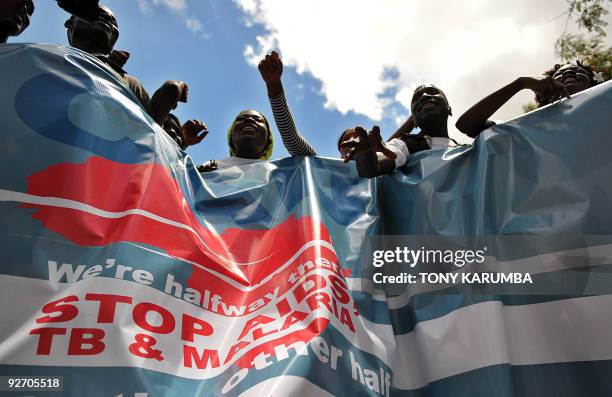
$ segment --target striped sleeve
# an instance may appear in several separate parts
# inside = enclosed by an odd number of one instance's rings
[[[315,151],[309,143],[299,134],[288,106],[283,91],[281,94],[275,97],[269,97],[269,99],[276,124],[282,139],[284,145],[291,155],[316,155]]]

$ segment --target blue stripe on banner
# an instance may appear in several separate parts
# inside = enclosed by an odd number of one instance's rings
[[[357,305],[360,315],[369,321],[374,323],[387,325],[391,324],[390,312],[385,301],[376,300],[372,298],[370,293],[358,291],[351,291],[351,296]]]
[[[413,331],[416,325],[421,322],[430,320],[441,317],[454,311],[461,308],[485,302],[494,301],[498,301],[507,306],[515,306],[535,304],[577,298],[582,296],[541,295],[519,296],[497,295],[440,295],[424,294],[413,297],[410,304],[399,309],[394,310],[390,310],[395,335],[405,334]]]
[[[386,301],[373,300],[368,292],[353,291],[352,295],[358,306],[361,315],[369,321],[379,324],[393,324],[395,335],[410,333],[419,322],[441,317],[455,310],[475,304],[492,301],[498,301],[508,306],[514,306],[534,304],[590,296],[594,294],[566,294],[562,295],[540,294],[527,294],[524,289],[521,295],[497,294],[499,293],[486,294],[487,291],[495,292],[495,287],[491,285],[477,293],[456,288],[418,294],[411,297],[408,304],[398,309],[388,309]],[[562,289],[568,286],[567,279],[572,278],[571,287],[587,286],[598,291],[598,295],[604,293],[612,295],[612,285],[600,285],[592,275],[612,272],[612,265],[602,265],[600,266],[536,274],[532,275],[535,285],[542,290]],[[522,287],[512,287],[516,294],[521,292]]]
[[[412,332],[417,323],[441,317],[460,308],[488,301],[499,301],[508,306],[514,306],[534,304],[590,296],[594,294],[568,294],[562,295],[540,294],[511,295],[503,294],[474,294],[458,293],[451,289],[447,289],[442,291],[423,293],[411,297],[408,304],[402,308],[390,310],[390,316],[394,325],[394,331],[396,335]],[[534,285],[539,285],[544,290],[553,286],[560,286],[555,289],[561,290],[569,276],[574,278],[573,286],[592,285],[594,271],[599,273],[612,272],[612,265],[603,265],[596,267],[572,270],[542,273],[533,275]],[[606,295],[612,295],[612,285],[598,286],[597,290],[601,292],[607,292]],[[381,316],[372,316],[370,311],[365,311],[363,316],[374,322]],[[383,308],[376,305],[377,311]],[[490,286],[489,290],[494,291],[494,287]],[[596,295],[604,295],[600,293]]]
[[[419,322],[434,319],[442,316],[460,308],[480,303],[492,301],[499,301],[508,306],[526,305],[575,298],[583,296],[561,296],[557,295],[551,296],[538,295],[524,296],[474,295],[419,295],[412,298],[410,304],[396,310],[388,310],[386,302],[372,299],[368,293],[352,291],[352,296],[357,304],[361,316],[373,323],[387,325],[394,324],[394,334],[398,335],[411,332]]]

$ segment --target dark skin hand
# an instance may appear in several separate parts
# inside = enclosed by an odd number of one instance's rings
[[[182,102],[186,103],[188,100],[188,87],[186,83],[182,81],[168,80],[154,93],[150,103],[151,115],[156,122],[160,125],[162,124],[170,112],[177,107],[178,102]]]
[[[81,19],[91,22],[95,21],[98,17],[101,11],[99,7],[99,0],[57,0],[58,6],[63,9],[67,12]]]
[[[486,97],[473,106],[462,115],[458,120],[456,124],[457,129],[471,137],[475,137],[486,128],[486,122],[492,115],[516,94],[523,89],[528,89],[541,96],[557,100],[563,97],[570,97],[570,94],[565,86],[558,80],[551,77],[543,76],[535,76],[531,77],[521,77],[504,87]]]
[[[123,51],[113,50],[109,56],[109,60],[110,60],[118,66],[122,68],[123,68],[129,59],[130,57],[130,53],[126,51]]]
[[[270,54],[265,56],[265,58],[259,62],[258,67],[262,78],[266,84],[269,97],[275,97],[279,95],[283,92],[283,88],[281,78],[283,71],[283,64],[278,53],[274,51]]]
[[[180,83],[181,91],[181,95],[179,99],[179,102],[186,103],[188,102],[188,92],[189,88],[187,84],[185,82],[181,81]]]
[[[384,174],[392,172],[395,168],[395,162],[396,154],[386,147],[380,134],[380,128],[375,125],[369,133],[363,128],[358,126],[354,128],[354,133],[347,133],[347,138],[340,145],[340,150],[343,155],[345,163],[351,160],[355,160],[359,176],[367,178],[372,178]]]
[[[215,160],[212,160],[208,162],[206,163],[208,164],[202,165],[197,168],[200,173],[201,171],[201,173],[214,171],[218,169],[218,165]]]
[[[186,147],[198,144],[207,136],[208,132],[206,125],[202,122],[198,120],[190,120],[183,124],[182,128],[183,144],[183,149],[187,148]]]

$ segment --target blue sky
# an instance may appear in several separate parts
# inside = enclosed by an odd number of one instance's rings
[[[151,94],[167,79],[185,80],[190,86],[189,104],[181,104],[176,114],[182,119],[199,118],[209,126],[210,134],[202,143],[187,150],[197,162],[227,157],[227,129],[238,112],[245,109],[255,109],[264,113],[274,125],[264,85],[255,66],[263,54],[278,49],[285,63],[283,80],[288,101],[299,129],[322,156],[337,157],[336,140],[342,130],[357,125],[380,125],[384,136],[388,136],[408,117],[410,98],[415,87],[423,83],[434,83],[446,92],[454,114],[449,123],[450,136],[466,144],[472,141],[453,127],[456,118],[479,99],[520,76],[539,74],[555,63],[554,42],[566,28],[565,18],[558,18],[567,8],[566,0],[517,0],[510,2],[479,0],[452,2],[445,0],[156,0],[105,0],[105,4],[116,12],[121,32],[116,48],[132,53],[125,70],[141,80]],[[36,1],[37,8],[30,28],[15,41],[67,44],[64,22],[68,16],[52,0]],[[533,93],[523,91],[493,116],[497,120],[507,120],[522,115],[521,105],[532,99]],[[277,133],[273,159],[287,154]]]
[[[151,94],[167,79],[185,80],[190,86],[189,103],[180,105],[176,113],[184,122],[189,118],[199,118],[207,124],[211,134],[200,144],[187,150],[197,162],[227,157],[227,129],[238,112],[245,109],[255,109],[261,111],[273,122],[265,87],[256,68],[249,64],[243,55],[245,48],[263,29],[259,26],[245,27],[245,15],[229,0],[193,1],[189,6],[188,14],[172,11],[169,7],[151,5],[150,10],[144,13],[136,1],[106,0],[106,4],[116,13],[120,28],[120,37],[115,48],[129,51],[132,56],[124,68],[131,74],[139,78]],[[343,115],[336,111],[323,109],[324,98],[318,94],[321,83],[307,75],[299,76],[293,68],[286,67],[282,78],[291,108],[299,128],[321,155],[336,157],[335,141],[338,134],[347,126],[372,123],[367,117],[351,114]],[[38,2],[31,26],[18,40],[24,42],[39,42],[67,44],[66,33],[63,24],[68,15],[56,6],[54,1]],[[185,19],[195,17],[202,23],[202,29],[194,32],[187,29]],[[274,158],[287,157],[287,153],[276,133]]]

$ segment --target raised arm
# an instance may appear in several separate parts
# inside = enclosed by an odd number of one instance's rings
[[[147,113],[160,125],[162,125],[169,113],[177,107],[178,102],[187,102],[188,98],[188,88],[187,84],[181,81],[169,80],[164,83],[154,94],[148,105]]]
[[[285,97],[281,79],[283,69],[283,65],[278,53],[274,51],[260,62],[258,66],[261,76],[266,84],[268,95],[275,121],[285,147],[291,155],[316,155],[316,151],[312,147],[301,135],[298,131],[296,127]]]
[[[473,138],[477,136],[491,125],[489,119],[492,115],[515,95],[520,91],[524,89],[529,89],[542,96],[558,99],[564,96],[569,97],[567,90],[563,84],[551,77],[545,76],[534,76],[532,77],[521,77],[491,94],[486,97],[467,110],[458,120],[456,124],[457,129]]]

